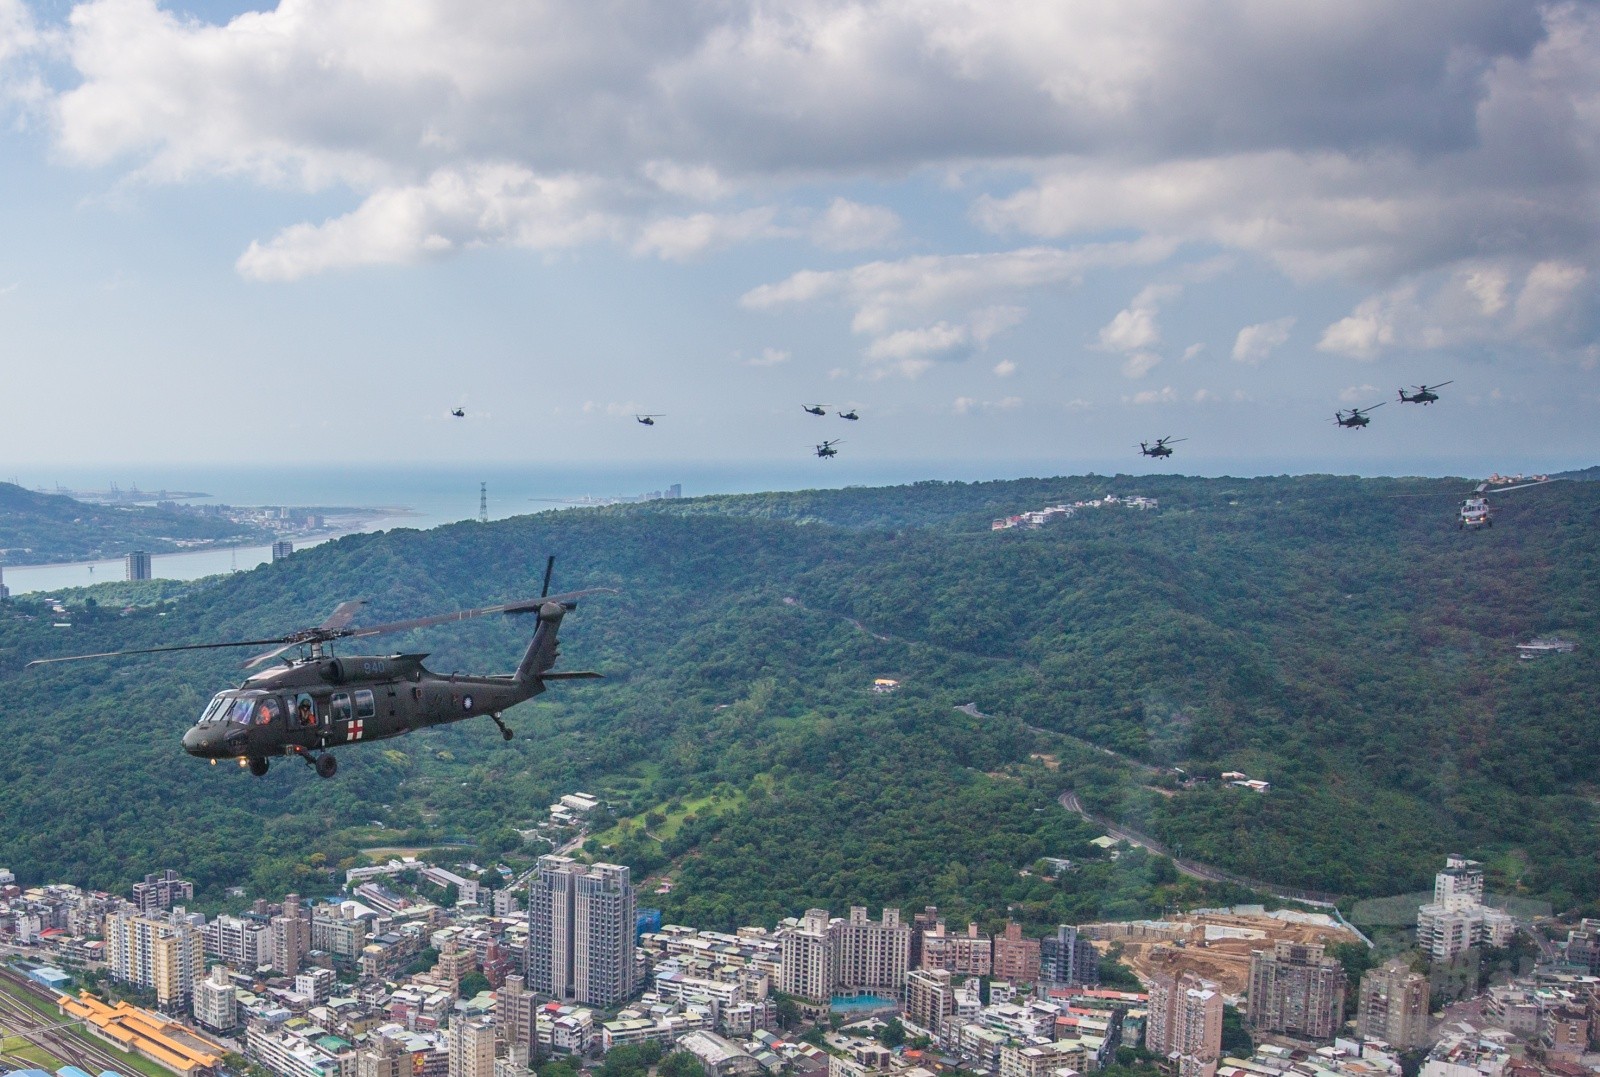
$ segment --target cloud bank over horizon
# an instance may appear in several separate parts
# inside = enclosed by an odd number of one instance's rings
[[[801,322],[830,322],[857,352],[829,376],[920,381],[960,366],[1006,378],[1066,361],[1099,373],[1104,401],[1214,403],[1240,394],[1224,380],[1294,368],[1344,367],[1341,385],[1371,377],[1370,365],[1420,356],[1562,368],[1591,387],[1600,350],[1600,5],[1577,1],[1420,0],[1416,3],[1110,0],[830,0],[468,4],[439,1],[282,0],[261,10],[208,13],[206,0],[84,0],[67,8],[0,0],[0,115],[47,146],[50,167],[85,177],[124,204],[219,184],[260,198],[230,264],[241,285],[264,290],[511,253],[554,262],[604,257],[667,275],[735,265],[740,279],[718,281],[725,310],[770,324],[771,340],[743,343],[744,355],[795,355],[794,364],[736,359],[744,369],[805,368]],[[1046,346],[1073,296],[1115,288],[1120,304]],[[943,401],[989,399],[971,385]]]

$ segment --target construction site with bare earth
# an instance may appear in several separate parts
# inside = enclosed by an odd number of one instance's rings
[[[1218,984],[1230,1002],[1245,993],[1249,981],[1251,954],[1253,950],[1271,950],[1278,941],[1329,946],[1365,942],[1356,933],[1325,914],[1284,910],[1268,912],[1259,906],[1238,906],[1231,909],[1198,910],[1167,920],[1082,925],[1080,931],[1104,952],[1120,945],[1120,960],[1147,984],[1156,976],[1191,972]]]

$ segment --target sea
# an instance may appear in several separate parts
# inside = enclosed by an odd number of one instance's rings
[[[814,466],[701,464],[639,462],[607,465],[347,467],[189,467],[170,465],[38,468],[3,479],[31,489],[106,492],[114,487],[122,491],[204,493],[208,497],[184,499],[190,503],[365,510],[362,530],[423,529],[480,517],[480,498],[488,520],[571,508],[585,500],[639,498],[678,487],[682,496],[905,484],[928,479],[974,481],[1067,473],[1059,462],[856,462],[836,460],[806,461]],[[3,566],[3,582],[15,596],[123,580],[125,566],[120,558],[62,564]],[[271,545],[263,544],[152,555],[152,576],[161,579],[186,580],[254,568],[271,560]],[[296,551],[339,536],[295,541]]]

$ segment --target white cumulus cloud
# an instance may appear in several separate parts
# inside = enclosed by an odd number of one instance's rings
[[[1232,351],[1233,361],[1254,365],[1263,361],[1277,348],[1286,343],[1297,318],[1290,316],[1272,321],[1245,326],[1238,331]]]
[[[864,205],[840,197],[833,200],[825,211],[817,217],[810,227],[810,237],[816,245],[826,249],[843,251],[887,246],[897,238],[902,226],[901,217],[886,207]]]
[[[253,242],[236,263],[240,274],[258,280],[292,280],[322,271],[378,264],[406,264],[489,242],[543,249],[574,246],[615,232],[617,221],[588,201],[584,184],[574,177],[541,177],[515,165],[485,166],[468,172],[440,171],[418,186],[386,189],[369,197],[353,212],[318,225],[302,224],[289,227],[265,243]]]

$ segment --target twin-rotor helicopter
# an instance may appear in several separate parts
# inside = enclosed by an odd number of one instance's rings
[[[276,660],[281,663],[250,674],[239,687],[218,692],[181,741],[188,754],[212,760],[236,759],[258,777],[266,774],[273,756],[299,756],[323,778],[333,777],[339,764],[330,749],[344,745],[387,739],[421,729],[487,714],[507,741],[513,737],[500,712],[544,692],[549,681],[599,678],[597,671],[554,671],[559,652],[557,634],[563,618],[586,595],[617,592],[601,588],[549,595],[553,556],[548,562],[539,598],[364,627],[351,626],[364,601],[342,602],[322,624],[274,638],[176,645],[34,660],[28,667],[67,661],[190,650],[273,645],[244,664],[250,669]],[[424,668],[425,653],[334,657],[329,645],[340,639],[356,639],[499,614],[536,614],[536,627],[516,671],[501,675],[440,674]]]

